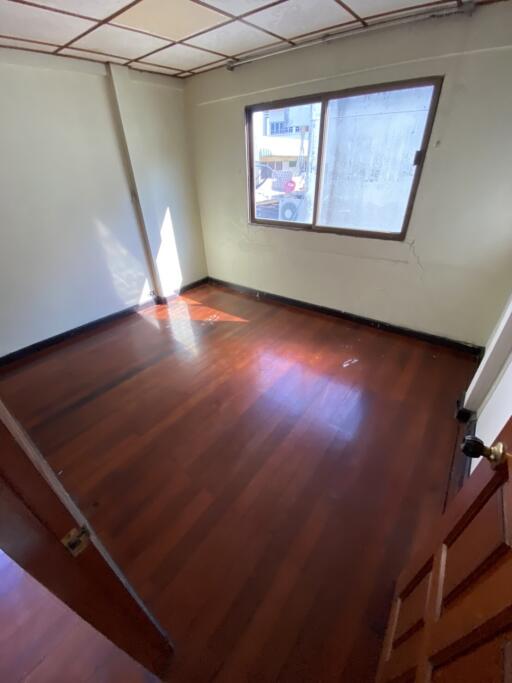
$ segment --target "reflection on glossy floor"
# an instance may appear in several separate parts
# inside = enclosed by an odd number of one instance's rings
[[[157,683],[158,679],[151,675],[82,620],[28,575],[0,550],[0,680],[5,683]]]
[[[168,307],[156,307],[113,323],[42,355],[0,377],[0,395],[20,418],[134,584],[176,641],[175,681],[184,682],[371,682],[375,670],[395,578],[408,553],[414,535],[429,526],[441,509],[457,429],[453,416],[454,403],[474,371],[474,360],[462,353],[398,335],[205,285],[189,292]]]

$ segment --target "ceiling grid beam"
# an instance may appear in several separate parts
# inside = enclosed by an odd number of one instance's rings
[[[432,0],[424,2],[411,0],[408,7],[392,7],[392,0],[388,0],[391,9],[375,14],[363,14],[356,10],[358,0],[331,0],[340,10],[340,18],[350,19],[295,35],[283,35],[270,29],[275,28],[266,20],[267,27],[260,25],[255,21],[277,6],[289,4],[292,13],[295,0],[269,0],[258,7],[237,13],[215,5],[216,0],[186,0],[192,5],[198,5],[218,15],[221,21],[186,35],[173,38],[146,30],[147,26],[126,26],[116,21],[122,14],[147,0],[130,0],[104,18],[92,17],[78,5],[79,12],[43,4],[43,0],[2,0],[8,2],[65,17],[71,17],[94,23],[76,36],[61,43],[42,39],[28,38],[18,35],[0,34],[0,39],[34,45],[34,49],[12,44],[2,46],[18,49],[23,49],[79,59],[88,59],[82,54],[90,54],[92,61],[109,62],[99,57],[116,59],[123,65],[136,69],[139,64],[144,66],[144,71],[168,69],[169,75],[184,77],[247,61],[253,56],[257,59],[315,42],[321,42],[322,38],[330,39],[365,28],[382,25],[411,16],[411,10],[418,11],[418,17],[426,14],[420,11],[451,6],[460,11],[465,7],[464,0]],[[137,56],[118,55],[115,50],[105,51],[79,45],[81,40],[104,26],[110,26],[122,31],[145,35],[165,42],[154,49]],[[223,45],[213,43],[206,47],[193,41],[216,30],[239,23],[267,36],[267,43],[244,50],[223,50]],[[189,54],[200,53],[211,56],[212,60],[192,66],[195,60],[177,59],[175,64],[158,64],[150,58],[174,46],[187,46]],[[477,4],[490,4],[499,0],[477,0]],[[332,19],[332,9],[325,15]],[[268,43],[268,37],[274,38],[273,42]],[[70,54],[73,50],[81,54]]]

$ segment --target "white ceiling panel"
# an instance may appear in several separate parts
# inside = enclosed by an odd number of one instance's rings
[[[354,17],[334,0],[288,0],[288,1],[257,12],[249,17],[250,22],[282,36],[289,38],[309,32],[320,30],[329,26],[353,21]]]
[[[260,9],[273,3],[276,0],[206,0],[206,4],[216,9],[222,10],[229,13],[237,16]]]
[[[5,0],[0,0],[0,33],[4,35],[59,44],[64,44],[95,25],[91,21],[38,8]]]
[[[130,8],[131,0],[0,0],[0,36],[0,47],[52,52],[60,46],[63,55],[119,63],[142,59],[141,70],[165,73],[189,72],[200,73],[222,62],[223,56],[243,58],[280,50],[284,44],[279,39],[292,39],[300,44],[328,35],[340,35],[362,24],[336,0],[139,0]],[[426,13],[457,7],[457,0],[444,0],[427,4],[425,0],[345,0],[346,5],[373,26]],[[120,14],[111,22],[97,25],[116,12]],[[231,19],[223,11],[234,16],[247,16],[244,20]],[[485,4],[485,0],[476,0],[477,4]]]
[[[413,7],[421,4],[425,4],[428,0],[352,0],[347,4],[360,16],[364,18],[365,17],[383,13],[399,11]]]
[[[103,25],[98,28],[73,44],[73,47],[98,51],[131,59],[140,57],[152,51],[163,47],[168,44],[168,41],[141,33],[120,28],[108,25]]]
[[[394,10],[389,10],[389,14],[384,9],[385,14],[379,15],[372,19],[371,15],[367,15],[367,20],[369,24],[374,25],[393,18],[397,18],[416,14],[440,11],[447,9],[456,8],[458,3],[454,0],[453,1],[447,0],[442,5],[436,3],[430,7],[421,2],[412,3]]]
[[[131,0],[34,0],[37,4],[60,10],[82,15],[83,16],[98,19],[103,19],[111,15],[129,4]]]
[[[64,56],[77,57],[94,61],[109,62],[121,64],[125,63],[126,59],[117,58],[109,55],[103,55],[99,53],[68,48],[62,50],[59,54]]]
[[[187,70],[202,66],[218,60],[218,56],[213,54],[198,50],[186,45],[177,44],[163,50],[148,58],[149,62],[159,65],[168,66],[172,68]]]
[[[40,51],[51,52],[55,51],[57,46],[48,44],[31,42],[27,41],[8,38],[0,37],[0,47],[14,47],[22,49],[35,50]]]
[[[143,0],[115,18],[115,24],[142,30],[174,40],[180,40],[199,32],[225,22],[227,17],[212,10],[188,0]]]
[[[230,56],[238,53],[263,47],[276,42],[275,38],[260,30],[246,25],[239,22],[234,22],[207,32],[190,40],[190,44],[201,47]]]

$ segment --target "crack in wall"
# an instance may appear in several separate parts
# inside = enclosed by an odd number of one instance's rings
[[[424,272],[424,268],[420,257],[416,250],[415,244],[416,242],[415,238],[409,242],[405,242],[408,244],[410,252],[413,256],[418,266],[422,272],[423,274]]]

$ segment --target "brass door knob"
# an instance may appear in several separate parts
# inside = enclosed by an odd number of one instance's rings
[[[490,447],[486,446],[482,440],[475,436],[465,436],[464,440],[461,446],[462,452],[468,457],[475,458],[484,457],[495,467],[504,462],[507,458],[508,454],[503,443],[499,442]]]

